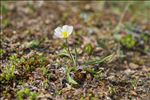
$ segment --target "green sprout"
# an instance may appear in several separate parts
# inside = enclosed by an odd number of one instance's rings
[[[11,66],[5,66],[3,73],[1,75],[2,79],[4,79],[8,81],[12,80],[15,76],[15,66],[13,65]]]
[[[126,47],[130,49],[131,48],[132,48],[136,45],[136,41],[131,34],[129,34],[127,35],[121,39],[121,44]]]

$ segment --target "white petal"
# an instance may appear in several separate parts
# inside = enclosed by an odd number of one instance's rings
[[[62,31],[64,32],[68,32],[69,36],[73,31],[73,26],[65,25],[62,27]]]
[[[62,33],[61,35],[62,31],[62,28],[61,27],[57,27],[54,31],[55,31],[54,35],[57,37],[62,38]]]

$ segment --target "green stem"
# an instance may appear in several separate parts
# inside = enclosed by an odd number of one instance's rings
[[[75,47],[75,55],[76,67],[78,65],[77,60],[77,53],[76,44]]]
[[[71,61],[75,64],[73,65],[76,66],[76,62],[72,54],[71,53],[70,48],[69,50],[69,45],[66,37],[67,50],[71,59],[73,60]]]

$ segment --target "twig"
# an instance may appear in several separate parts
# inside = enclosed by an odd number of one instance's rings
[[[118,32],[120,29],[121,28],[123,19],[128,9],[131,4],[131,2],[127,2],[129,3],[125,6],[123,13],[122,13],[119,21],[117,25],[113,31],[114,32]]]

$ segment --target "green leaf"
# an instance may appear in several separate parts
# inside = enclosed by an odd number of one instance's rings
[[[40,43],[38,40],[33,40],[29,42],[28,41],[27,46],[29,48],[33,48],[37,47]]]
[[[89,54],[91,54],[93,51],[93,47],[91,43],[90,43],[86,45],[84,49],[85,52]]]
[[[58,56],[63,57],[70,57],[70,56],[66,50],[62,50],[64,51],[59,52]]]
[[[67,72],[66,70],[67,76],[67,81],[71,84],[76,84],[74,85],[78,84],[70,75],[70,71],[72,70],[67,68]]]
[[[112,53],[112,54],[101,59],[96,59],[87,61],[82,64],[86,65],[91,65],[103,63],[110,63],[113,59],[115,57],[115,53]]]
[[[69,75],[71,74],[67,73],[67,79],[69,83],[74,84],[79,84]]]

